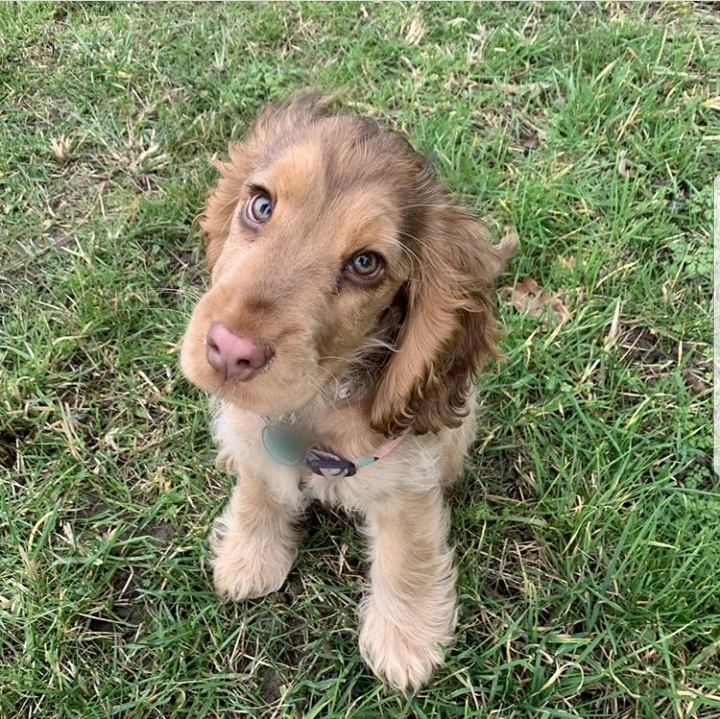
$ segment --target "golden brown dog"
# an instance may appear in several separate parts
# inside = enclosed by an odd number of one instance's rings
[[[427,682],[454,635],[456,574],[448,545],[449,515],[443,499],[443,486],[461,472],[465,454],[476,433],[474,377],[487,357],[495,354],[496,326],[493,316],[493,284],[514,248],[514,239],[492,246],[482,223],[457,205],[403,136],[369,119],[329,113],[327,100],[310,94],[262,111],[246,140],[230,146],[230,162],[216,164],[222,175],[201,218],[212,285],[195,307],[182,347],[182,369],[190,380],[214,398],[214,430],[223,464],[239,479],[229,503],[216,522],[211,540],[215,586],[221,595],[237,600],[261,596],[281,588],[297,554],[299,520],[310,498],[338,505],[362,515],[368,541],[369,579],[360,614],[359,644],[363,656],[376,674],[398,690],[408,692]]]

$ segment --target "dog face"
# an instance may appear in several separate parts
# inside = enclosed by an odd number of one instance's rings
[[[310,96],[261,113],[248,139],[230,148],[230,163],[216,163],[222,176],[208,200],[201,224],[206,236],[211,287],[195,307],[182,347],[181,362],[185,375],[204,391],[269,417],[296,412],[324,393],[333,397],[339,383],[356,369],[371,363],[365,390],[372,427],[388,435],[410,426],[420,433],[460,421],[469,379],[485,356],[493,352],[495,332],[488,291],[510,252],[489,245],[479,222],[453,204],[446,190],[435,181],[427,165],[402,136],[366,119],[328,114],[324,101]]]

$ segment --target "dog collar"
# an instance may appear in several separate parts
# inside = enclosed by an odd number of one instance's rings
[[[308,439],[302,432],[291,425],[281,422],[269,422],[265,421],[265,425],[262,430],[262,441],[267,452],[275,461],[286,466],[294,466],[320,476],[331,478],[353,477],[359,469],[378,461],[389,454],[398,445],[405,435],[403,434],[386,443],[374,454],[354,460],[348,460],[330,452],[313,447]]]
[[[261,436],[264,448],[275,461],[286,466],[293,466],[320,476],[331,478],[353,477],[359,469],[378,461],[391,453],[406,435],[407,431],[380,447],[375,454],[353,460],[344,459],[340,456],[313,446],[305,434],[286,421],[272,421],[254,412],[248,413],[262,428]]]

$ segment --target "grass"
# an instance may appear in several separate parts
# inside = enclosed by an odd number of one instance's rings
[[[560,719],[570,717],[720,717],[720,497],[712,466],[711,411],[712,181],[719,168],[720,115],[709,99],[720,97],[719,18],[712,4],[407,4],[147,4],[8,3],[0,6],[0,481],[0,718],[349,717],[476,717]],[[439,173],[474,209],[516,229],[523,243],[506,283],[529,276],[562,298],[573,318],[562,327],[502,305],[507,360],[492,365],[482,382],[485,413],[469,471],[452,492],[460,601],[458,642],[432,686],[407,701],[378,685],[357,653],[355,617],[364,569],[361,539],[347,518],[314,509],[305,546],[283,592],[260,601],[219,606],[210,588],[205,537],[233,482],[214,468],[204,399],[181,378],[177,348],[189,311],[204,283],[194,218],[215,175],[208,160],[241,132],[261,104],[306,86],[343,90],[347,106],[406,130],[417,147],[433,156]]]

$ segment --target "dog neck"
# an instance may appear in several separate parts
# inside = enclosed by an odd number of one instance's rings
[[[381,437],[364,456],[359,457],[342,452],[340,448],[350,448],[347,431],[337,432],[338,427],[347,428],[345,423],[333,421],[326,425],[335,431],[321,430],[322,423],[318,423],[318,417],[325,419],[330,415],[332,420],[337,420],[339,414],[337,404],[344,404],[346,412],[352,409],[352,399],[358,391],[354,381],[346,380],[338,383],[333,406],[318,414],[318,407],[313,407],[312,415],[305,410],[271,419],[251,411],[247,412],[261,429],[265,450],[279,463],[302,467],[302,476],[308,479],[313,473],[328,477],[354,476],[359,469],[380,460],[392,452],[408,433],[407,431],[389,440]],[[351,432],[349,436],[357,441],[359,432]],[[304,447],[297,458],[294,453],[298,446]],[[363,421],[362,426],[366,427],[367,423]]]
[[[377,433],[370,429],[368,416],[370,411],[372,397],[368,389],[371,385],[358,383],[357,375],[347,376],[334,383],[307,405],[293,412],[278,416],[263,416],[250,412],[257,419],[261,419],[263,423],[278,423],[290,426],[298,430],[311,440],[313,446],[329,451],[339,456],[353,458],[375,455],[377,451],[392,439]]]

